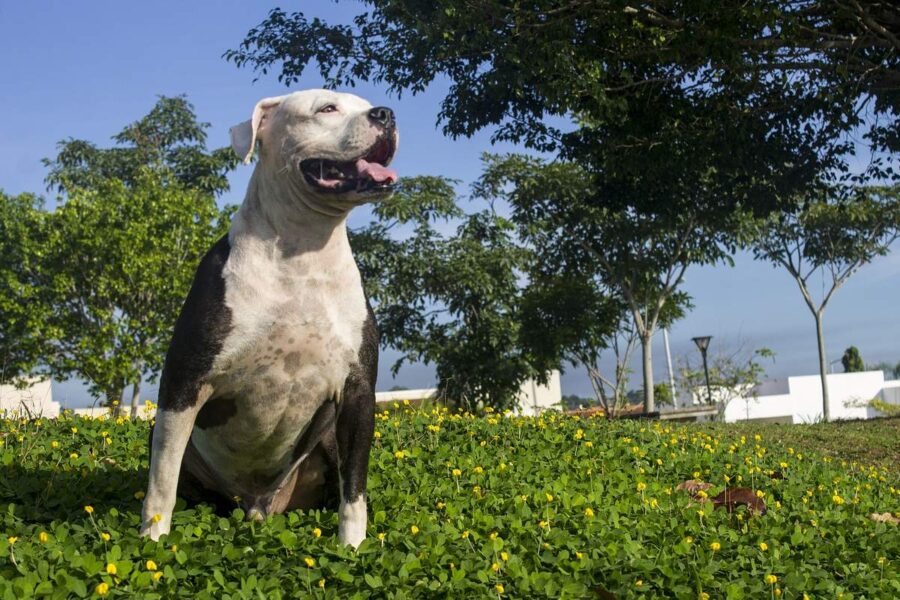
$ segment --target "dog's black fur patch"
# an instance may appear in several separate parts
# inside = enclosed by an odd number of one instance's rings
[[[207,253],[200,262],[193,283],[177,320],[160,379],[159,410],[181,411],[194,405],[205,377],[209,372],[216,357],[220,352],[231,327],[231,312],[225,302],[225,284],[222,273],[231,251],[227,235],[221,238]]]

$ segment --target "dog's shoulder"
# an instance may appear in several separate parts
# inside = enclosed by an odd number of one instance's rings
[[[223,273],[231,251],[229,240],[226,234],[208,251],[199,264],[191,287],[177,320],[161,377],[159,398],[160,408],[178,410],[191,406],[195,402],[203,379],[210,371],[215,359],[221,351],[225,340],[231,328],[232,314],[225,300],[225,281]]]

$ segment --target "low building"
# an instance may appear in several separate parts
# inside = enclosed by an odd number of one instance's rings
[[[10,385],[0,385],[0,413],[7,417],[28,418],[54,418],[58,416],[60,411],[60,404],[52,400],[52,388],[50,379],[44,380],[32,379],[28,386],[20,389]]]
[[[705,388],[695,389],[693,393],[680,395],[676,406],[663,409],[663,418],[672,417],[693,411],[703,413],[697,420],[708,420],[716,417],[720,411],[725,422],[745,421],[791,423],[813,423],[823,420],[821,379],[819,375],[806,375],[766,381],[754,389],[739,393],[712,388],[711,395],[714,401],[730,399],[724,407],[711,407],[706,400],[707,392]],[[827,374],[830,416],[831,420],[864,419],[885,416],[871,406],[870,402],[875,399],[892,404],[900,405],[900,380],[885,380],[883,371],[831,374]]]

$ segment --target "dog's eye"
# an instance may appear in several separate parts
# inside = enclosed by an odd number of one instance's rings
[[[337,108],[334,104],[329,104],[319,109],[317,112],[322,113],[328,113],[337,112]]]

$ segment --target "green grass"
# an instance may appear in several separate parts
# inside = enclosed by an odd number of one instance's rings
[[[900,417],[867,420],[845,421],[826,424],[794,425],[790,426],[780,425],[731,424],[709,426],[710,430],[719,432],[727,436],[733,436],[748,432],[764,432],[768,439],[782,447],[792,446],[798,449],[841,460],[883,465],[896,472],[900,467]]]
[[[252,525],[237,508],[229,517],[218,517],[207,507],[177,508],[172,533],[157,543],[138,537],[140,496],[146,484],[148,424],[67,419],[35,422],[0,421],[0,598],[95,596],[141,598],[461,598],[775,598],[893,598],[900,597],[900,527],[870,520],[870,513],[900,512],[900,484],[896,469],[898,421],[805,426],[691,426],[627,421],[610,423],[601,419],[476,417],[403,410],[380,416],[370,465],[369,538],[356,553],[336,544],[337,517],[329,511],[295,512]],[[730,486],[745,486],[761,493],[770,510],[760,517],[740,508],[733,514],[694,501],[674,486],[695,477],[714,483],[710,496],[724,490],[726,475]]]

